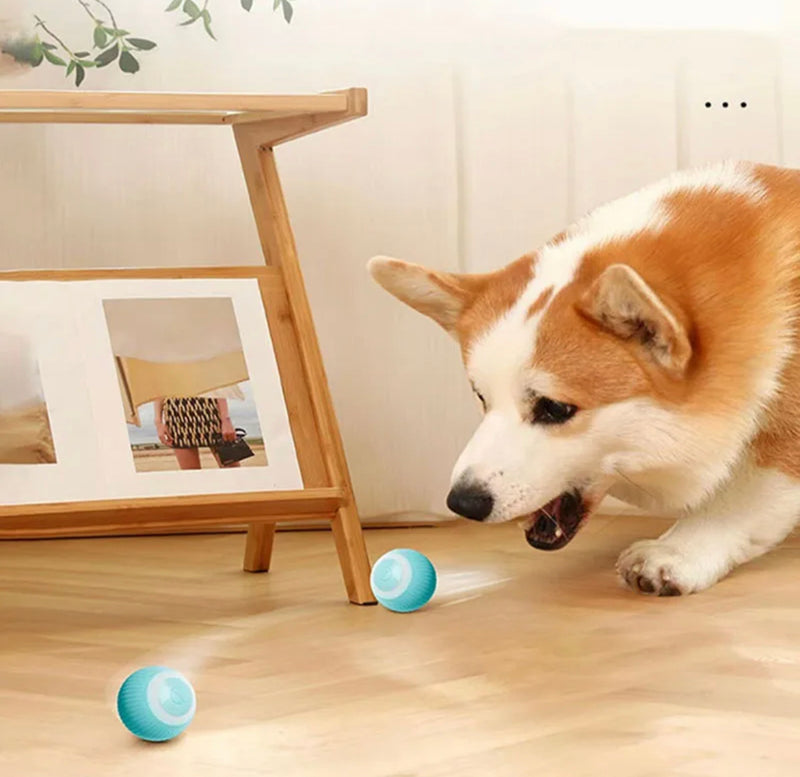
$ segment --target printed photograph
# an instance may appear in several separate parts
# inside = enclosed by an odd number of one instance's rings
[[[0,464],[56,464],[56,456],[48,410],[41,382],[38,361],[32,341],[23,335],[0,331]]]
[[[103,302],[134,464],[136,472],[146,472],[266,466],[268,461],[232,300],[228,298],[188,298],[108,299]]]

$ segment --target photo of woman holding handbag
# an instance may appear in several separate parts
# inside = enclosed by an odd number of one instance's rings
[[[201,469],[200,448],[209,448],[219,467],[239,467],[243,459],[252,457],[253,453],[244,439],[244,430],[237,430],[231,421],[227,399],[222,397],[203,396],[199,397],[164,397],[154,401],[156,431],[162,444],[172,449],[178,465],[181,470]]]
[[[106,299],[103,303],[135,468],[139,472],[148,472],[268,466],[260,422],[232,300],[224,297]]]

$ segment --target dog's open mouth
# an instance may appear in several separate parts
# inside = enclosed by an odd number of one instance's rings
[[[527,517],[523,523],[527,543],[535,548],[543,550],[557,550],[567,545],[576,535],[588,512],[583,496],[578,490],[571,490],[563,493]]]

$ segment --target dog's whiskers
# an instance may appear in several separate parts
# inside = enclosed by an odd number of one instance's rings
[[[638,489],[649,497],[654,501],[658,501],[655,495],[639,484],[634,481],[618,469],[614,468],[617,475],[618,475],[628,483]]]
[[[557,519],[546,510],[544,508],[540,508],[539,512],[543,514],[547,518],[548,518],[558,531],[562,530],[561,529],[560,525]]]

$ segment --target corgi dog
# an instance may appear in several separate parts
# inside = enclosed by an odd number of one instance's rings
[[[484,417],[455,464],[446,505],[459,516],[487,523],[519,521],[532,547],[551,551],[567,546],[607,494],[642,508],[673,512],[679,520],[657,539],[637,542],[619,555],[617,573],[633,590],[652,595],[680,595],[706,590],[737,566],[770,550],[788,535],[800,517],[800,193],[800,171],[735,161],[680,172],[592,211],[538,249],[487,275],[441,272],[389,257],[374,257],[367,267],[378,284],[414,309],[433,319],[456,340]]]

